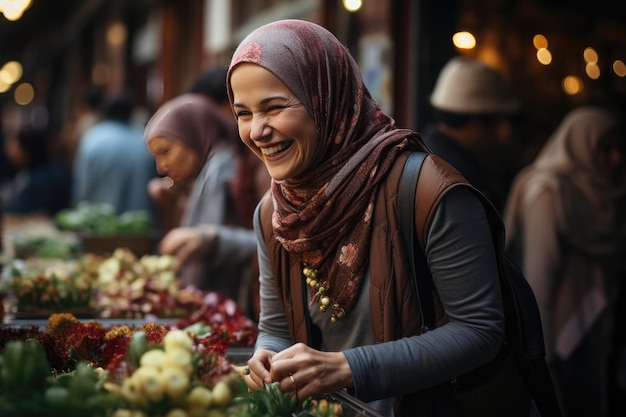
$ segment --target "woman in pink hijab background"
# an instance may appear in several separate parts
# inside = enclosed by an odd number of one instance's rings
[[[145,135],[148,148],[155,157],[158,171],[163,177],[161,191],[167,193],[167,187],[189,187],[189,195],[186,201],[180,226],[168,231],[160,243],[160,253],[177,256],[180,277],[187,284],[191,284],[200,289],[218,291],[235,300],[245,309],[249,300],[250,274],[256,259],[256,239],[251,227],[251,219],[241,217],[240,213],[247,212],[238,206],[252,202],[252,207],[247,210],[250,216],[256,204],[267,188],[258,187],[256,199],[241,199],[237,194],[235,185],[242,181],[237,175],[238,161],[236,147],[239,142],[236,123],[208,99],[199,94],[185,93],[163,104],[146,124]],[[253,177],[256,173],[245,173]]]
[[[535,293],[541,313],[548,357],[566,416],[581,415],[608,416],[609,357],[612,353],[616,298],[626,276],[626,183],[624,131],[619,130],[618,119],[607,110],[598,107],[584,106],[571,111],[563,120],[531,165],[520,172],[513,183],[504,216],[509,250],[517,257]]]

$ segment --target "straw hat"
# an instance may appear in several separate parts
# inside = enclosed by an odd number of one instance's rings
[[[519,108],[519,102],[511,93],[500,76],[496,71],[479,61],[456,56],[446,64],[441,71],[430,99],[431,106],[439,110],[453,113],[470,114],[508,114],[515,113]]]

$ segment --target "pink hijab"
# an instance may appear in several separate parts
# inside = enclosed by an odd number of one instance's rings
[[[225,116],[217,107],[204,97],[198,94],[187,93],[178,96],[164,103],[150,119],[146,126],[144,134],[146,141],[158,136],[173,138],[180,141],[190,148],[199,156],[201,161],[205,162],[209,159],[213,147],[219,144],[228,143],[232,145],[235,137],[238,141],[237,129],[235,121]]]
[[[533,163],[518,174],[512,186],[504,216],[508,241],[514,239],[518,233],[520,210],[536,197],[536,193],[546,186],[556,191],[560,197],[557,202],[559,229],[567,243],[585,253],[595,256],[602,256],[613,253],[626,242],[626,184],[622,181],[613,183],[602,176],[594,161],[594,156],[598,151],[598,144],[605,135],[618,128],[618,120],[609,112],[598,107],[584,106],[571,111],[563,120],[557,129],[547,142]]]
[[[274,202],[273,226],[276,237],[284,248],[302,262],[319,271],[318,276],[333,304],[338,304],[347,314],[355,302],[368,262],[372,213],[376,192],[400,153],[409,149],[425,149],[419,135],[413,131],[397,129],[393,119],[381,110],[365,86],[359,68],[346,47],[330,32],[317,24],[298,20],[281,20],[258,28],[245,38],[234,53],[227,77],[227,85],[231,104],[234,96],[230,87],[230,77],[234,68],[245,62],[257,64],[271,71],[293,92],[306,108],[317,126],[319,144],[311,165],[299,177],[271,183]],[[312,302],[316,301],[317,295],[313,294]]]

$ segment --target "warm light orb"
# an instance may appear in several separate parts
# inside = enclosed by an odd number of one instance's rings
[[[452,38],[453,43],[457,48],[462,49],[473,49],[476,45],[476,40],[473,34],[467,31],[462,31],[454,34]]]
[[[587,63],[585,69],[586,73],[588,77],[594,80],[597,80],[600,76],[600,67],[595,63]]]
[[[35,94],[34,89],[32,85],[28,83],[22,83],[16,87],[14,94],[14,99],[17,104],[25,106],[29,104],[33,101]]]
[[[583,56],[583,57],[586,63],[590,63],[594,64],[598,62],[598,55],[594,48],[588,47],[584,49]]]
[[[0,0],[0,12],[2,12],[5,18],[10,21],[14,21],[19,20],[22,16],[25,10],[29,8],[31,4],[32,0]]]
[[[354,12],[359,10],[360,9],[362,5],[362,1],[360,0],[343,0],[343,4],[345,9],[350,12]]]
[[[538,61],[543,65],[549,65],[552,61],[552,56],[550,51],[546,48],[542,48],[537,51],[536,56]]]
[[[619,77],[625,77],[626,75],[626,64],[621,60],[615,60],[613,64],[613,70],[615,74]]]
[[[5,18],[10,21],[16,21],[20,19],[23,15],[23,11],[19,9],[13,7],[4,9],[3,13]]]
[[[578,76],[571,75],[564,78],[562,82],[562,88],[565,93],[569,95],[574,95],[580,93],[583,89],[583,85],[582,81]]]
[[[548,47],[548,43],[547,39],[544,35],[540,34],[538,34],[533,37],[533,44],[536,49],[547,49]]]
[[[108,43],[113,46],[118,46],[123,45],[127,38],[127,30],[125,26],[121,23],[118,22],[111,25],[108,29],[106,34],[106,38]]]
[[[0,70],[0,79],[6,83],[13,84],[19,80],[23,74],[23,70],[22,66],[19,62],[15,61],[9,61],[4,64]]]
[[[11,84],[4,82],[0,77],[0,94],[4,93],[10,89],[11,85]]]

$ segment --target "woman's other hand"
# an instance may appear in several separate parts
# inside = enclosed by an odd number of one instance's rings
[[[288,392],[294,392],[301,401],[308,397],[336,391],[345,388],[352,387],[352,374],[348,363],[343,353],[339,352],[324,352],[313,349],[302,343],[298,343],[272,356],[270,369],[271,381],[279,381],[281,390]]]

